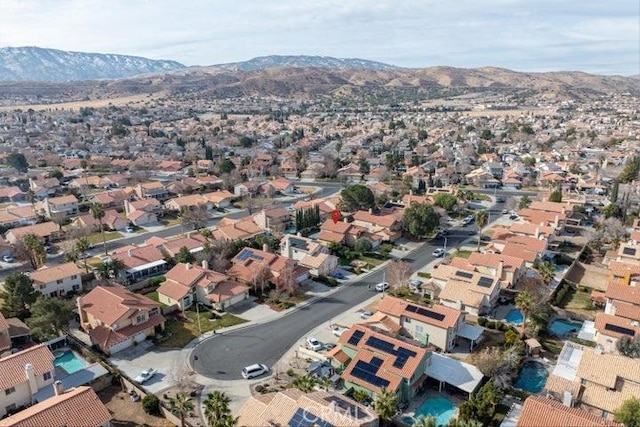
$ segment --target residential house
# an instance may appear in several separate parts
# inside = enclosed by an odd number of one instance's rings
[[[565,341],[557,362],[545,385],[547,396],[563,402],[568,406],[580,408],[590,413],[608,420],[612,420],[615,413],[626,400],[640,395],[640,365],[636,359],[609,353],[568,341]]]
[[[96,203],[102,206],[105,210],[110,208],[123,209],[125,202],[131,200],[133,196],[133,192],[129,189],[123,189],[121,190],[111,190],[106,192],[98,193],[92,195],[88,198],[92,203]]]
[[[401,327],[410,338],[420,343],[432,345],[445,352],[452,352],[457,343],[457,336],[470,337],[472,344],[478,341],[482,333],[482,328],[478,328],[466,323],[465,312],[441,305],[435,305],[427,307],[387,295],[386,294],[377,307],[378,312],[388,316]]]
[[[192,254],[196,254],[204,250],[204,246],[207,240],[200,233],[187,233],[186,235],[169,239],[165,239],[154,236],[145,242],[149,245],[153,245],[160,249],[165,254],[171,257],[175,257],[179,252],[182,247],[186,247]]]
[[[257,273],[262,267],[267,269],[273,283],[277,283],[281,280],[290,280],[299,285],[309,278],[309,271],[294,260],[262,250],[245,247],[231,260],[232,265],[226,273],[237,280],[249,285],[253,285]]]
[[[292,220],[290,212],[277,206],[276,208],[264,209],[254,215],[253,216],[253,220],[258,226],[267,231],[272,232],[281,233],[288,229],[292,226]]]
[[[604,312],[597,313],[595,319],[595,330],[596,328],[595,340],[605,352],[615,352],[618,340],[623,337],[634,338],[640,336],[640,287],[617,282],[610,282],[605,293],[606,302]]]
[[[11,349],[11,339],[9,331],[10,325],[0,311],[0,358],[2,357],[3,353]]]
[[[360,170],[359,166],[351,163],[337,170],[337,175],[338,179],[342,182],[349,184],[354,183],[358,183],[362,181],[363,174]]]
[[[31,192],[36,200],[42,200],[48,197],[52,197],[61,191],[61,187],[60,182],[56,177],[50,177],[52,178],[47,178],[29,179],[29,188]]]
[[[34,403],[33,396],[40,390],[54,383],[54,368],[53,364],[54,356],[46,344],[40,344],[0,359],[0,390],[4,390],[0,394],[0,418]]]
[[[134,293],[121,286],[106,287],[98,286],[84,296],[76,298],[81,327],[89,334],[92,343],[96,345],[106,354],[114,354],[161,332],[164,328],[165,320],[160,311],[160,304],[143,295]]]
[[[371,212],[362,210],[358,211],[353,214],[353,224],[364,228],[370,233],[379,236],[382,241],[394,241],[402,235],[402,225],[403,209],[391,209],[375,215]]]
[[[26,199],[26,195],[20,188],[16,186],[10,187],[4,187],[0,188],[0,203],[22,202]]]
[[[532,395],[525,399],[516,427],[624,427],[623,425],[614,421],[604,419],[600,416],[590,413],[580,408],[568,406],[561,401],[552,399],[546,396]]]
[[[108,188],[112,183],[110,180],[104,177],[96,175],[85,175],[85,176],[73,179],[68,183],[68,187],[78,189],[82,193],[89,191],[92,188]]]
[[[0,427],[30,427],[37,426],[60,427],[107,427],[111,426],[112,415],[91,387],[83,386],[72,388],[68,390],[63,389],[62,383],[58,382],[53,385],[56,393],[53,397],[37,403],[7,418],[0,420]]]
[[[467,262],[473,266],[476,271],[498,278],[504,286],[509,288],[514,286],[526,274],[525,261],[519,258],[497,253],[486,253],[472,252],[467,261]]]
[[[126,217],[130,223],[137,226],[141,226],[153,224],[157,222],[159,217],[164,216],[164,209],[161,203],[157,199],[151,198],[134,201],[132,202],[127,200],[124,205]]]
[[[214,239],[227,241],[246,240],[254,237],[260,234],[263,234],[265,230],[258,226],[251,217],[236,220],[226,217],[219,221],[216,227],[212,231],[212,235]]]
[[[148,181],[141,183],[137,184],[134,188],[134,190],[138,199],[154,198],[160,201],[165,201],[168,197],[168,193],[161,181]]]
[[[192,194],[184,196],[172,198],[165,202],[165,208],[167,211],[180,212],[187,210],[193,210],[198,208],[202,208],[210,212],[214,207],[214,203],[209,200],[205,195],[197,194]]]
[[[329,253],[327,247],[309,238],[303,237],[300,235],[286,235],[281,239],[280,246],[282,256],[298,261],[301,265],[309,270],[309,274],[316,277],[321,276],[327,276],[334,272],[338,265],[339,258]]]
[[[331,219],[328,219],[321,225],[318,240],[324,244],[337,243],[343,244],[347,246],[353,247],[359,239],[366,239],[370,241],[373,249],[377,249],[381,243],[382,237],[376,234],[368,232],[366,228],[348,222],[346,218],[342,221],[335,222]]]
[[[324,221],[332,214],[330,213],[336,209],[335,205],[331,204],[323,199],[313,199],[306,201],[303,200],[298,201],[292,206],[294,211],[302,210],[318,207],[320,211],[320,217],[321,221]]]
[[[92,213],[88,213],[80,215],[73,220],[71,224],[73,227],[82,228],[89,228],[96,231],[100,231],[100,222],[104,228],[103,229],[116,231],[125,229],[129,225],[127,220],[123,218],[123,216],[114,209],[108,209],[104,211],[104,216],[100,221],[94,217]]]
[[[201,266],[184,263],[179,263],[166,273],[166,279],[157,290],[160,302],[169,306],[175,305],[181,310],[188,309],[196,300],[200,303],[214,307],[218,310],[224,310],[248,298],[249,287],[232,279],[227,275],[210,270],[206,261],[202,261]]]
[[[136,246],[130,245],[113,250],[110,258],[122,261],[124,268],[119,272],[120,278],[129,283],[133,283],[144,279],[150,277],[161,274],[168,270],[169,264],[164,260],[164,255],[158,248],[149,245],[145,246]]]
[[[203,195],[218,208],[226,208],[230,206],[232,201],[237,197],[228,191],[224,190],[218,190],[218,191],[207,193]]]
[[[558,231],[562,231],[564,222],[567,218],[566,214],[559,212],[554,212],[528,208],[524,208],[517,211],[519,217],[533,224],[538,224],[555,228]]]
[[[237,424],[241,426],[262,426],[279,425],[286,426],[314,425],[326,427],[332,426],[349,427],[375,427],[379,426],[378,417],[370,408],[356,402],[343,395],[338,393],[321,390],[304,393],[295,388],[290,388],[281,391],[249,397],[238,414],[239,418]]]
[[[67,196],[51,197],[46,197],[43,201],[36,204],[36,211],[40,214],[53,221],[58,222],[63,222],[73,216],[78,214],[78,201],[76,197],[72,195]]]
[[[573,205],[568,202],[561,202],[539,201],[532,201],[528,209],[560,214],[564,214],[566,218],[571,215],[573,211]]]
[[[253,196],[257,195],[262,184],[262,182],[258,181],[247,181],[242,183],[236,184],[234,187],[234,195],[237,197],[249,196]]]
[[[31,273],[30,277],[33,282],[33,288],[46,296],[53,297],[63,297],[70,293],[78,293],[83,290],[81,277],[82,272],[74,262],[69,262],[61,264],[49,266],[45,265]]]
[[[61,237],[62,233],[59,226],[53,222],[50,221],[27,226],[15,228],[8,231],[5,236],[6,240],[10,243],[14,245],[22,240],[25,235],[29,234],[33,234],[46,243],[57,240]]]
[[[532,237],[536,239],[547,239],[548,242],[552,242],[555,235],[555,227],[551,226],[545,226],[544,223],[540,224],[536,224],[528,222],[513,222],[509,228],[509,231],[515,235],[525,236]]]
[[[499,295],[500,285],[500,279],[476,272],[472,272],[458,269],[448,281],[439,295],[440,302],[445,306],[459,310],[465,311],[475,316],[483,315],[492,311],[496,304]]]
[[[293,194],[295,190],[294,184],[289,180],[285,178],[281,177],[270,181],[266,184],[272,186],[276,192],[281,194],[288,195]]]
[[[635,286],[640,285],[640,264],[627,260],[611,260],[609,263],[609,276],[608,281],[619,283],[626,285]]]
[[[367,393],[373,397],[383,389],[390,391],[396,394],[400,403],[412,400],[426,378],[426,372],[430,359],[433,347],[427,347],[414,342],[393,337],[363,325],[355,324],[338,338],[338,345],[326,354],[333,364],[346,365],[341,375],[346,388],[353,388]]]
[[[33,207],[34,206],[9,206],[0,211],[0,225],[6,229],[28,225],[32,225],[38,222],[40,218]]]

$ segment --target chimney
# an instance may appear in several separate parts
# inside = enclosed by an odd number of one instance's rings
[[[31,396],[37,393],[38,389],[38,388],[33,365],[29,363],[28,363],[24,366],[25,372],[25,374],[28,381]]]
[[[563,399],[562,401],[564,406],[568,407],[572,407],[573,405],[573,399],[572,395],[570,391],[564,391],[563,395]]]
[[[297,232],[296,235],[298,237],[302,237],[301,232]]]
[[[185,263],[185,268],[186,270],[190,270],[192,266],[191,263]]]
[[[554,222],[555,228],[558,228],[559,226],[559,215],[556,215],[555,218]]]
[[[207,270],[209,269],[209,264],[207,260],[202,260],[202,269]]]
[[[78,296],[76,300],[76,306],[78,313],[80,317],[80,324],[81,328],[83,328],[83,324],[87,321],[86,316],[83,315],[82,304],[83,304],[82,299],[82,297]]]
[[[348,223],[348,218],[346,217],[344,217],[343,220],[344,223]]]
[[[132,257],[132,250],[130,249],[129,248],[127,252],[128,256],[128,257]]]
[[[535,232],[535,236],[533,236],[537,239],[539,238],[540,232],[540,228],[538,227],[536,227]]]
[[[501,259],[498,264],[496,275],[498,279],[501,279],[503,274],[504,264],[504,263]]]
[[[55,396],[59,396],[63,394],[64,394],[64,387],[62,382],[58,380],[59,381],[55,381],[53,385],[54,391]]]
[[[269,247],[267,243],[263,243],[262,250],[265,252],[270,252],[269,249]]]
[[[369,214],[373,214],[373,209],[371,208],[368,209]]]

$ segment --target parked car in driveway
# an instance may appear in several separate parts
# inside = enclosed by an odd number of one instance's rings
[[[336,279],[345,279],[345,275],[340,271],[334,271],[330,276]]]
[[[3,261],[7,263],[13,263],[15,260],[13,256],[11,255],[4,255],[2,258]]]
[[[363,319],[367,319],[372,316],[373,313],[370,311],[366,310],[361,312],[360,317]]]
[[[334,326],[332,329],[332,331],[333,335],[338,337],[342,335],[347,329],[343,327],[338,326]]]
[[[156,374],[157,370],[152,368],[148,368],[148,369],[143,370],[139,375],[134,378],[135,382],[142,384],[149,380],[150,379]]]
[[[306,342],[307,348],[308,348],[314,351],[318,351],[322,349],[323,348],[323,344],[316,339],[315,337],[310,336],[306,338]]]
[[[243,368],[241,374],[245,379],[249,379],[260,376],[269,372],[269,368],[263,364],[253,364]]]

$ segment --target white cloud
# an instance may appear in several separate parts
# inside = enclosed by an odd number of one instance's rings
[[[269,54],[312,54],[375,59],[412,67],[436,65],[471,66],[493,65],[522,70],[578,69],[595,72],[633,74],[639,73],[638,42],[640,35],[640,4],[631,1],[603,2],[599,0],[459,0],[452,2],[431,0],[154,0],[3,0],[0,22],[0,46],[32,45],[70,50],[108,52],[172,59],[191,65],[238,61]]]

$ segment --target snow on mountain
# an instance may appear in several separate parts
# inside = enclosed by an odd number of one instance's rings
[[[0,49],[0,81],[72,81],[125,78],[143,74],[157,74],[184,68],[184,65],[174,61],[162,60],[153,60],[140,57],[112,54],[73,52],[35,47],[9,47]]]
[[[241,62],[213,65],[206,68],[212,68],[224,70],[252,71],[269,68],[280,67],[311,67],[324,68],[347,69],[395,70],[400,70],[401,68],[396,66],[374,61],[355,58],[339,58],[324,56],[292,55],[272,55],[258,57]]]

